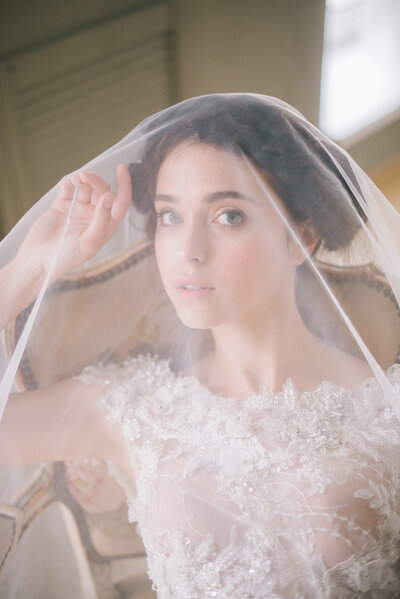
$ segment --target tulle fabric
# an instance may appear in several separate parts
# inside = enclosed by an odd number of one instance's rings
[[[117,144],[83,167],[102,176],[116,190],[116,168],[121,162],[130,166],[134,201],[113,237],[91,260],[54,280],[53,274],[62,258],[64,236],[70,225],[68,218],[36,300],[3,333],[3,354],[1,362],[0,411],[4,412],[9,393],[48,385],[73,376],[90,384],[88,372],[102,385],[111,378],[115,390],[99,403],[118,425],[127,443],[140,500],[134,512],[135,495],[130,490],[131,519],[137,521],[151,557],[150,573],[161,597],[323,597],[329,597],[397,596],[399,575],[394,566],[399,529],[400,478],[396,462],[399,450],[400,382],[397,366],[400,341],[400,216],[351,157],[287,104],[274,98],[250,94],[227,94],[193,98],[146,119]],[[299,373],[287,371],[283,389],[255,389],[252,398],[230,396],[220,409],[218,390],[208,390],[200,377],[193,378],[197,363],[215,349],[211,330],[183,325],[162,284],[153,247],[154,219],[152,204],[159,169],[173,148],[197,145],[216,148],[237,160],[240,167],[232,176],[240,189],[266,202],[290,243],[300,254],[295,283],[296,304],[306,327],[332,351],[322,350]],[[60,190],[58,185],[39,200],[0,244],[0,265],[10,263],[35,220],[49,208]],[[342,506],[343,512],[318,503],[331,483],[340,501],[340,489],[349,488],[360,503],[367,503],[377,516],[362,524]],[[155,537],[147,511],[155,493],[165,496],[172,494]],[[292,478],[308,509],[287,515],[291,499],[282,487]],[[275,494],[268,494],[278,471],[267,482],[266,473],[273,461],[286,471]],[[321,241],[311,250],[300,224],[313,222]],[[154,369],[159,378],[136,394],[137,378]],[[326,559],[325,547],[342,535],[346,549]],[[140,441],[153,447],[144,459],[145,445],[134,445],[136,408],[140,410]],[[366,387],[354,372],[356,362],[369,374]],[[294,559],[291,583],[283,581],[289,555]],[[286,435],[294,443],[291,454],[277,448]],[[275,243],[270,260],[279,265],[281,246]],[[202,532],[190,535],[192,518],[200,520]],[[261,560],[249,584],[245,575],[256,561]],[[293,538],[299,539],[297,558],[288,548]],[[253,485],[255,498],[241,488],[241,484]],[[224,432],[225,446],[218,437],[218,417]],[[260,289],[271,284],[267,274],[259,280]],[[329,373],[329,379],[316,380],[316,371]],[[230,516],[220,527],[219,511]],[[248,444],[246,460],[239,439]],[[78,188],[71,206],[71,215],[78,200]],[[277,426],[271,437],[267,433],[273,421]],[[273,238],[274,230],[265,229],[265,236]],[[211,461],[211,452],[218,452],[218,461]],[[13,487],[4,484],[4,498]],[[321,516],[311,515],[315,503]],[[319,447],[318,435],[328,435]],[[282,321],[282,335],[289,334]],[[238,423],[237,414],[247,421]]]
[[[367,335],[360,332],[345,312],[345,307],[335,295],[333,288],[323,275],[325,264],[349,268],[366,265],[375,267],[388,283],[397,303],[399,299],[399,251],[398,247],[399,215],[372,182],[344,150],[340,148],[304,119],[295,109],[276,99],[253,95],[230,94],[223,96],[207,96],[187,101],[147,119],[116,145],[83,167],[99,174],[115,189],[115,173],[117,165],[122,162],[131,166],[142,165],[142,154],[149,139],[162,142],[164,133],[173,128],[182,132],[181,137],[185,141],[185,128],[196,128],[196,118],[205,120],[206,113],[216,111],[214,128],[218,120],[218,111],[226,110],[220,106],[224,101],[239,105],[243,101],[243,110],[254,111],[254,120],[258,117],[257,106],[270,107],[272,125],[277,112],[285,122],[286,130],[277,129],[266,143],[276,143],[276,161],[282,162],[282,172],[302,164],[310,155],[310,163],[298,176],[306,175],[311,181],[298,180],[299,188],[312,189],[313,179],[318,175],[326,178],[332,198],[330,212],[343,210],[344,219],[355,221],[353,227],[360,228],[351,242],[339,250],[329,250],[322,245],[319,251],[308,258],[308,250],[304,249],[310,271],[314,273],[318,289],[328,296],[327,302],[343,322],[358,349],[368,362],[383,386],[386,387],[386,378],[379,367],[391,364],[380,364],[366,342]],[[121,251],[125,253],[152,242],[146,231],[147,214],[143,214],[140,196],[126,216],[114,236],[96,255],[90,263],[79,267],[80,272],[111,259]],[[6,366],[1,388],[3,409],[32,329],[41,311],[45,312],[45,300],[51,280],[51,271],[62,256],[62,235],[57,252],[54,256],[41,290],[19,338],[20,345]],[[1,258],[3,266],[11,260],[35,219],[50,206],[58,191],[57,185],[32,208],[1,243]],[[242,155],[267,201],[280,213],[281,208],[276,203],[276,195],[246,154],[246,148],[236,147],[234,138],[231,146]],[[279,135],[290,135],[293,146],[292,156],[279,153]],[[160,284],[158,272],[145,272],[145,284],[155,285],[158,293]],[[289,234],[301,245],[292,222],[281,212]],[[147,193],[139,188],[146,182],[145,177],[133,191],[136,196]],[[322,193],[320,183],[316,181],[316,206]],[[178,345],[170,332],[169,345]],[[62,305],[62,295],[57,296],[57,305]],[[337,235],[340,236],[340,220],[337,220]],[[192,331],[184,331],[187,337],[193,338]],[[53,328],[52,335],[57,336],[58,330]],[[307,297],[308,305],[314,299]],[[202,136],[195,132],[200,142]],[[260,141],[264,132],[260,129]],[[325,207],[327,222],[329,213]],[[299,286],[303,275],[299,275]],[[62,345],[61,338],[56,344]],[[101,303],[100,297],[94,301]],[[314,311],[314,305],[308,311]],[[146,304],[145,313],[149,312]]]

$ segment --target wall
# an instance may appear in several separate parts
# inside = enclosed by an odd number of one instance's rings
[[[3,0],[0,6],[0,134],[4,143],[0,153],[0,223],[4,232],[10,229],[35,200],[56,183],[62,175],[77,168],[98,152],[112,144],[148,114],[186,97],[214,92],[248,91],[277,96],[294,105],[314,122],[318,122],[318,109],[323,36],[324,4],[321,0],[170,0],[74,0],[53,2],[49,0]],[[136,38],[142,42],[140,53],[146,57],[146,40],[152,40],[155,34],[152,13],[161,11],[167,15],[159,35],[161,46],[165,40],[163,73],[149,69],[150,83],[145,71],[146,59],[140,68],[135,64],[138,53],[133,44]],[[117,54],[130,46],[132,52],[123,73],[114,69],[111,60],[119,61]],[[106,88],[110,76],[127,89],[123,98],[114,87]],[[102,124],[95,125],[86,113],[94,104]],[[140,72],[140,82],[133,79],[134,70]],[[118,114],[118,121],[107,118],[111,114]],[[161,86],[153,87],[164,79],[169,79]],[[75,139],[74,130],[79,130],[79,140]],[[46,154],[45,149],[58,148]],[[87,73],[87,82],[81,73]]]
[[[318,116],[319,88],[323,38],[324,3],[320,0],[196,0],[171,0],[171,29],[178,31],[179,72],[181,98],[213,92],[249,91],[278,96],[294,104],[315,122]],[[162,2],[162,0],[66,0],[3,0],[0,4],[0,60],[4,60],[42,45],[131,12]]]
[[[250,91],[279,97],[293,104],[315,123],[318,121],[319,92],[323,41],[324,3],[320,0],[252,0],[248,2],[240,0],[179,0],[177,4],[178,44],[182,98],[213,92],[227,92]]]
[[[42,45],[104,22],[122,16],[140,8],[158,3],[157,0],[26,0],[0,0],[0,61]]]

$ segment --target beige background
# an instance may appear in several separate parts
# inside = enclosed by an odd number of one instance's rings
[[[1,0],[0,10],[0,233],[4,235],[36,199],[57,182],[60,177],[81,165],[117,140],[148,114],[190,96],[216,92],[248,91],[277,96],[294,105],[317,125],[318,119],[325,6],[323,0],[87,0]],[[400,117],[350,140],[348,150],[400,206],[399,187],[396,176],[399,167],[400,145]]]

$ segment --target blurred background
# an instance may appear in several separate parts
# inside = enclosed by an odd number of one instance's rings
[[[30,206],[65,174],[79,167],[118,140],[146,116],[188,97],[215,92],[256,92],[279,97],[292,104],[349,151],[399,208],[400,200],[400,0],[212,0],[30,0],[0,0],[0,181],[0,235],[4,235]]]
[[[64,175],[77,168],[119,140],[146,116],[188,97],[215,92],[253,92],[276,96],[290,103],[348,150],[400,210],[400,0],[0,0],[0,238],[6,234],[29,207]],[[0,597],[60,598],[69,597],[98,597],[91,585],[82,547],[67,511],[53,505],[38,517],[22,540],[18,559],[12,560],[0,582]],[[80,580],[71,592],[72,580]]]

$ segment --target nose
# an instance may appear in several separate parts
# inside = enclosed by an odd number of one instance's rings
[[[178,250],[185,263],[197,263],[201,264],[206,262],[209,250],[208,245],[207,234],[204,227],[197,225],[187,225],[183,233],[179,250]]]

